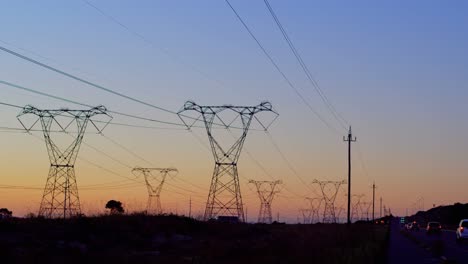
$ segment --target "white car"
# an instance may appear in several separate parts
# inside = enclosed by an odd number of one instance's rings
[[[468,239],[468,219],[465,219],[461,220],[457,228],[456,233],[456,238],[457,242],[461,242],[463,240]]]

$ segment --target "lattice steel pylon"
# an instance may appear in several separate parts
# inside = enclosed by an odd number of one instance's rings
[[[361,214],[361,220],[368,221],[369,221],[370,207],[371,209],[372,202],[368,201],[370,202],[360,202]]]
[[[338,207],[334,207],[335,215],[335,216],[337,220],[337,222],[340,222],[340,216],[344,209],[344,207],[342,206]]]
[[[323,223],[336,223],[335,207],[334,204],[335,201],[341,185],[346,184],[346,181],[323,181],[315,180],[311,183],[313,184],[317,184],[319,185],[322,192],[323,198],[325,205],[323,215]],[[328,186],[334,187],[328,191],[325,188]]]
[[[321,197],[317,197],[313,198],[309,197],[304,198],[309,202],[310,220],[310,224],[319,222],[319,214],[321,206],[322,203],[324,199]]]
[[[272,223],[272,214],[271,205],[275,194],[279,192],[276,187],[283,183],[279,180],[275,181],[260,181],[250,180],[249,183],[255,185],[257,190],[258,195],[261,203],[259,211],[258,219],[258,223],[265,223],[269,224]]]
[[[158,215],[163,213],[161,205],[160,196],[162,189],[168,175],[169,176],[174,177],[179,171],[175,168],[148,168],[136,167],[132,169],[132,173],[137,177],[142,175],[144,177],[148,192],[148,197],[146,211],[147,214],[154,214]]]
[[[200,120],[204,122],[215,163],[214,171],[209,192],[204,216],[204,220],[214,219],[218,216],[233,216],[238,217],[239,221],[245,222],[237,165],[239,157],[249,129],[253,120],[256,120],[265,132],[278,115],[272,108],[272,105],[268,102],[263,102],[256,106],[234,106],[230,105],[216,106],[201,106],[191,101],[187,101],[182,109],[178,114],[183,123],[190,129]],[[226,129],[233,128],[235,121],[238,121],[239,126],[235,128],[240,130],[241,134],[229,148],[223,147],[218,140],[213,135],[213,125],[220,125]],[[261,112],[272,112],[277,116],[266,126],[255,116]],[[221,116],[227,112],[234,115],[234,119],[227,122]],[[187,120],[186,111],[196,112],[198,117]]]
[[[41,203],[38,215],[48,218],[52,218],[61,217],[66,218],[81,215],[81,209],[74,167],[75,163],[88,123],[92,124],[100,134],[112,118],[107,113],[105,106],[100,106],[85,110],[71,110],[67,109],[49,110],[42,110],[28,105],[16,116],[22,125],[29,133],[39,121],[41,124],[50,162],[50,168]],[[65,143],[66,148],[60,148],[59,145],[58,135],[53,135],[50,133],[63,132],[70,135],[74,135],[73,141]],[[102,115],[106,116],[107,122],[92,121],[90,118],[96,115]],[[33,122],[27,122],[26,116],[34,116]]]
[[[354,220],[359,220],[359,216],[360,210],[362,215],[361,204],[361,199],[366,196],[363,194],[356,194],[351,196],[353,198],[355,198],[354,201],[352,208],[351,217],[351,222],[354,218]]]
[[[303,224],[310,224],[311,222],[311,210],[309,209],[299,209],[300,213],[301,212],[303,219]]]

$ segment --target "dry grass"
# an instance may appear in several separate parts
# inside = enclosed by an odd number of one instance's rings
[[[37,218],[25,219],[14,219],[0,222],[0,253],[5,260],[20,262],[41,262],[57,263],[66,261],[68,263],[103,262],[124,263],[128,262],[151,263],[361,263],[384,263],[388,226],[375,226],[368,224],[353,225],[350,229],[343,225],[265,225],[210,223],[174,216],[123,215],[82,218],[70,220],[49,220]]]

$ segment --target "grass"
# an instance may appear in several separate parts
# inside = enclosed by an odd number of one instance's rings
[[[125,263],[129,262],[150,263],[331,263],[384,263],[386,246],[388,235],[388,227],[368,224],[356,224],[348,228],[344,225],[334,224],[292,225],[235,224],[203,222],[177,216],[149,216],[140,214],[132,215],[89,217],[66,220],[33,218],[0,221],[0,254],[3,260],[25,263],[44,262],[54,263],[65,262],[70,263],[101,262]]]

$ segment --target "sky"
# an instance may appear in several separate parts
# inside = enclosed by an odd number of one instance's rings
[[[284,186],[273,202],[273,211],[284,221],[296,221],[307,204],[303,198],[320,194],[319,186],[311,184],[314,179],[339,181],[347,179],[347,146],[343,139],[350,124],[357,140],[352,149],[353,172],[352,194],[365,194],[364,201],[371,201],[373,181],[377,185],[376,197],[395,214],[411,213],[417,201],[423,199],[425,209],[440,205],[467,202],[468,112],[465,106],[468,98],[468,30],[467,3],[463,1],[391,1],[385,3],[372,1],[269,1],[303,60],[328,99],[347,122],[345,128],[335,119],[309,82],[263,2],[234,0],[229,1],[278,66],[305,99],[328,125],[314,114],[274,67],[245,29],[225,1],[112,1],[108,0],[32,1],[4,1],[2,5],[0,46],[7,48],[123,94],[175,112],[179,111],[188,99],[202,105],[256,105],[267,99],[280,115],[268,132],[250,130],[238,164],[242,193],[249,221],[255,221],[260,202],[249,180],[282,180]],[[161,202],[165,211],[187,214],[190,198],[194,214],[203,214],[214,165],[205,129],[195,128],[190,132],[179,127],[114,115],[113,122],[162,128],[141,128],[108,125],[101,136],[88,128],[75,165],[82,210],[88,214],[103,213],[106,200],[115,199],[123,202],[128,211],[144,210],[148,193],[142,179],[132,175],[131,169],[136,166],[176,167],[180,173],[167,181],[161,194]],[[0,129],[0,207],[7,207],[19,216],[37,212],[50,164],[41,132],[19,133]],[[0,80],[91,105],[105,105],[107,109],[164,121],[181,123],[177,115],[161,111],[103,91],[38,66],[0,50]],[[0,102],[23,106],[29,104],[42,108],[84,108],[0,84]],[[16,118],[20,109],[0,105],[0,127],[21,128]],[[345,206],[344,184],[337,197],[336,207]]]

